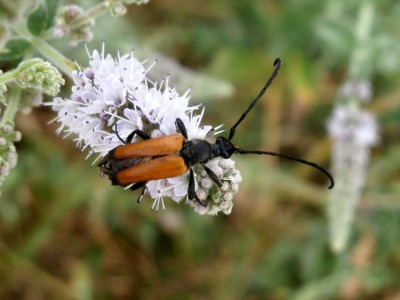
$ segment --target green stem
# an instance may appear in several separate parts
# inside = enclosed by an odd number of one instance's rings
[[[32,37],[31,40],[32,45],[34,46],[36,50],[40,52],[43,56],[53,63],[63,72],[68,76],[71,77],[71,73],[76,69],[76,65],[57,50],[48,44],[48,43],[41,39],[36,37]]]
[[[5,112],[4,112],[2,120],[0,122],[0,127],[4,126],[6,124],[13,123],[14,121],[14,117],[18,108],[20,99],[21,92],[21,88],[16,85],[14,85],[9,87],[9,95],[8,99],[9,99]]]
[[[27,29],[24,24],[20,24],[17,26],[13,27],[13,30],[19,35],[30,42],[35,49],[48,60],[58,67],[58,68],[68,76],[71,77],[72,71],[76,69],[75,64],[70,60],[65,57],[65,56],[42,39],[31,35]]]
[[[86,24],[90,19],[102,14],[102,13],[106,12],[108,8],[110,5],[110,1],[107,0],[93,7],[88,10],[83,14],[78,17],[69,24],[70,28],[73,29],[81,27],[81,26]]]
[[[16,74],[16,70],[11,70],[13,71],[9,71],[0,75],[0,84],[5,83],[8,81],[13,80]]]
[[[374,4],[370,1],[364,1],[362,5],[359,10],[358,20],[355,29],[355,38],[356,44],[351,56],[349,75],[350,78],[354,78],[358,79],[363,78],[369,78],[371,71],[371,54],[372,48],[367,44],[369,44],[373,26],[374,18]]]

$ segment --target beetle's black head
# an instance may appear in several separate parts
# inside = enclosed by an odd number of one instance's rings
[[[226,159],[230,158],[236,151],[236,148],[227,138],[223,137],[218,137],[215,143],[216,147],[217,147],[218,155]]]

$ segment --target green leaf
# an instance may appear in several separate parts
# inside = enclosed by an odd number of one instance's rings
[[[27,21],[27,25],[29,30],[32,34],[37,36],[41,34],[46,28],[48,23],[48,9],[46,4],[44,3],[39,3],[36,7],[29,15]]]
[[[20,38],[16,38],[8,40],[4,47],[8,51],[5,53],[0,54],[0,65],[5,65],[5,63],[7,63],[13,65],[18,64],[22,59],[24,56],[26,51],[30,48],[30,44],[27,40]]]
[[[54,22],[58,7],[60,1],[58,0],[46,0],[46,2],[48,13],[47,20],[46,29],[48,29],[54,25]]]

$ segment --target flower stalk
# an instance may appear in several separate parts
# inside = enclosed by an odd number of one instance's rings
[[[76,66],[72,61],[67,58],[60,52],[45,41],[39,38],[31,36],[31,42],[34,48],[48,60],[58,67],[65,75],[70,77],[73,70],[75,70]]]
[[[110,5],[110,1],[106,0],[94,6],[89,9],[72,21],[71,21],[69,25],[71,29],[76,29],[86,25],[91,20],[98,16],[99,16],[104,13],[109,9]]]
[[[34,48],[49,61],[50,61],[60,69],[65,75],[69,76],[75,68],[76,66],[72,61],[67,58],[61,53],[41,38],[33,36],[28,30],[24,24],[18,24],[12,28],[14,32],[18,34],[21,37],[29,41]]]
[[[13,124],[14,122],[14,117],[19,107],[19,103],[21,98],[21,88],[17,85],[13,85],[9,87],[9,93],[7,105],[5,110],[0,121],[0,128],[7,124]]]

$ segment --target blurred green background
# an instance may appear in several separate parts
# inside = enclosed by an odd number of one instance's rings
[[[56,126],[46,124],[55,114],[47,108],[35,110],[33,114],[18,116],[17,129],[22,131],[23,139],[18,145],[19,162],[3,185],[0,209],[0,299],[331,299],[400,299],[400,138],[400,67],[400,4],[396,1],[311,1],[216,0],[212,1],[152,0],[148,5],[130,7],[128,14],[118,20],[106,14],[97,19],[94,41],[88,44],[89,49],[99,49],[103,40],[109,53],[134,51],[143,59],[161,58],[156,68],[162,69],[161,78],[170,72],[182,93],[192,85],[192,103],[206,104],[204,124],[231,126],[263,86],[271,71],[274,59],[279,56],[283,61],[281,72],[263,99],[238,129],[234,142],[245,149],[262,149],[281,152],[311,160],[325,166],[330,166],[330,143],[325,127],[334,105],[338,89],[345,79],[355,45],[354,30],[360,10],[367,3],[374,7],[374,23],[368,46],[371,50],[369,79],[373,85],[373,100],[364,107],[378,118],[380,129],[380,144],[372,151],[365,188],[355,217],[350,241],[345,252],[335,256],[329,249],[326,204],[328,194],[326,178],[316,170],[291,162],[252,156],[234,157],[243,179],[231,216],[198,216],[188,205],[166,201],[167,209],[152,213],[149,197],[140,206],[136,202],[136,194],[111,186],[74,146],[70,138],[64,140],[54,134]],[[53,44],[69,58],[87,66],[87,56],[82,44],[72,49],[65,40]],[[63,93],[69,95],[70,81]],[[82,1],[88,8],[91,1]]]

